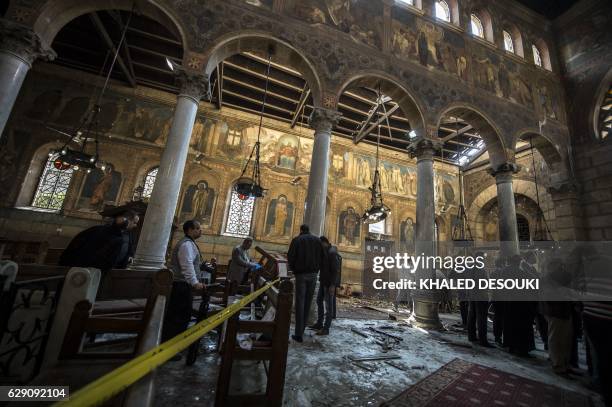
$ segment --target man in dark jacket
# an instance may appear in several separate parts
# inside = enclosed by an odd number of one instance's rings
[[[320,239],[324,252],[324,257],[319,276],[319,288],[317,296],[317,323],[309,328],[317,330],[317,335],[328,335],[333,315],[334,305],[334,298],[336,286],[338,270],[338,252],[336,247],[331,245],[329,241],[325,236],[321,236]]]
[[[295,330],[295,334],[291,337],[298,342],[302,342],[306,323],[316,284],[317,274],[321,267],[324,257],[324,251],[319,238],[311,234],[307,225],[300,226],[300,235],[294,238],[291,242],[288,253],[288,258],[289,266],[295,276],[295,313],[296,317]]]
[[[74,237],[60,257],[59,265],[73,267],[93,267],[105,271],[115,268],[126,268],[134,250],[134,243],[130,231],[137,226],[140,217],[133,211],[127,210],[116,215],[111,224],[95,226],[82,231]]]

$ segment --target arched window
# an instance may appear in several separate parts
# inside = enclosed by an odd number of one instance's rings
[[[532,50],[534,57],[534,63],[538,66],[550,71],[552,71],[552,68],[550,54],[548,47],[545,41],[541,39],[539,39],[532,44]]]
[[[602,104],[600,108],[599,117],[599,136],[600,140],[605,140],[609,135],[612,131],[612,85],[611,85],[604,96]]]
[[[534,61],[535,65],[542,67],[542,58],[540,50],[534,45],[532,45],[532,49]]]
[[[509,52],[514,53],[515,53],[514,42],[513,38],[509,32],[504,30],[503,33],[504,45],[504,49]]]
[[[158,173],[159,167],[155,167],[147,172],[144,179],[142,198],[150,198],[151,196],[156,179]]]
[[[251,231],[252,220],[255,203],[255,198],[251,197],[242,200],[238,193],[232,188],[230,196],[229,207],[227,215],[225,230],[225,234],[230,236],[243,237],[249,236]]]
[[[447,22],[451,22],[451,11],[447,2],[445,1],[436,1],[435,4],[435,17],[442,20]]]
[[[479,17],[474,14],[471,14],[471,31],[473,35],[484,39],[484,28],[482,23]]]
[[[62,170],[55,167],[54,163],[57,158],[57,154],[50,154],[48,158],[39,181],[31,206],[37,208],[59,211],[62,207],[68,190],[73,173],[73,168]]]

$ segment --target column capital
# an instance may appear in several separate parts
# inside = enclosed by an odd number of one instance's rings
[[[12,21],[0,18],[0,52],[4,52],[12,54],[21,59],[29,65],[35,60],[39,58],[47,60],[52,60],[56,57],[56,53],[47,45],[43,43],[39,35],[26,26]]]
[[[429,138],[422,137],[418,137],[411,142],[407,149],[409,153],[412,158],[416,158],[419,160],[426,159],[433,160],[434,153],[441,149],[443,145],[442,141]]]
[[[488,169],[489,174],[496,179],[497,183],[512,182],[513,175],[520,171],[520,166],[515,163],[509,162],[504,163]]]
[[[209,98],[210,92],[209,80],[207,76],[201,72],[175,66],[174,68],[176,73],[176,79],[179,85],[179,96],[183,96],[191,98],[197,103],[203,98]]]
[[[312,128],[317,132],[323,132],[330,133],[332,129],[338,122],[341,116],[341,113],[335,110],[327,109],[325,108],[315,107],[309,119],[309,123]]]

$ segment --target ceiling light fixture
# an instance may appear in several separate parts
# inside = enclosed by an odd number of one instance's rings
[[[260,119],[258,129],[257,140],[250,154],[239,178],[234,187],[235,192],[238,194],[239,199],[244,200],[251,198],[260,198],[264,196],[265,189],[261,185],[260,162],[260,137],[263,124],[263,119],[268,93],[272,54],[274,50],[271,46],[268,50],[268,62],[266,74],[265,87],[260,115]],[[252,165],[252,173],[251,177],[245,176],[250,165]]]

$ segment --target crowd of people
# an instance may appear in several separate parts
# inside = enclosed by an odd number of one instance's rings
[[[462,290],[457,292],[461,317],[461,325],[465,328],[469,340],[484,347],[493,347],[489,339],[488,320],[492,318],[492,331],[494,340],[498,346],[507,349],[510,353],[523,357],[531,357],[530,352],[536,349],[535,332],[539,335],[548,353],[552,368],[555,373],[568,379],[585,381],[588,386],[602,393],[607,406],[612,405],[612,357],[609,346],[612,335],[612,302],[605,302],[561,300],[554,298],[546,298],[542,301],[536,301],[530,298],[511,298],[474,290]],[[497,258],[488,277],[495,278],[511,275],[538,276],[540,268],[549,281],[553,281],[556,287],[569,287],[577,282],[575,277],[580,271],[567,269],[586,266],[556,259],[549,260],[545,267],[538,265],[534,252],[527,252],[524,256],[518,255]],[[579,368],[579,346],[584,346],[588,371],[588,378]],[[466,272],[471,278],[486,278],[485,270],[472,269]],[[605,290],[612,290],[612,275],[604,279],[600,279],[597,284],[606,286]],[[545,299],[556,299],[549,302]]]

